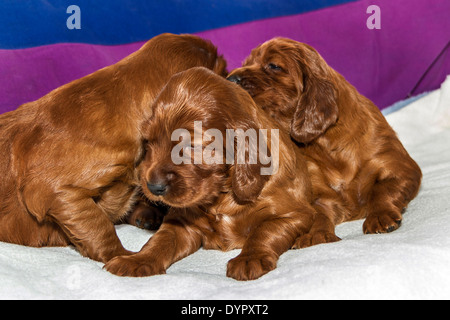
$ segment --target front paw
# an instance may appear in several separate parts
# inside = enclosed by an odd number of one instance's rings
[[[321,231],[316,232],[308,233],[297,238],[293,246],[292,245],[292,249],[298,249],[305,248],[316,245],[320,244],[336,242],[341,240],[341,239],[331,232]]]
[[[254,280],[275,269],[277,265],[277,259],[269,255],[265,254],[253,254],[251,255],[240,255],[233,259],[228,262],[227,271],[227,276],[235,279],[243,281],[250,280]]]
[[[166,269],[162,265],[156,261],[152,259],[147,259],[143,257],[137,257],[134,255],[130,256],[122,256],[116,257],[111,260],[105,264],[104,268],[111,273],[116,275],[126,277],[144,277],[162,274],[166,274]]]
[[[369,234],[388,233],[394,231],[400,227],[402,219],[402,216],[400,212],[384,212],[379,214],[369,214],[366,219],[363,225],[363,231],[365,234]]]
[[[121,256],[126,256],[131,255],[136,253],[127,250],[122,247],[117,247],[119,248],[112,249],[108,251],[102,252],[96,252],[92,254],[87,253],[82,249],[84,248],[80,248],[80,251],[83,255],[100,262],[105,263],[116,257]]]

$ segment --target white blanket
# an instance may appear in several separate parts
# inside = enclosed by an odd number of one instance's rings
[[[423,170],[423,183],[418,197],[410,203],[400,229],[390,234],[366,235],[362,233],[362,220],[343,224],[337,227],[337,233],[343,241],[287,252],[281,256],[277,269],[257,280],[248,282],[239,282],[226,277],[227,261],[239,254],[238,250],[227,252],[201,250],[169,267],[166,275],[143,278],[119,278],[102,269],[102,264],[83,257],[72,247],[58,248],[32,248],[4,243],[0,243],[0,299],[267,299],[419,299],[450,298],[450,76],[440,89],[387,117],[407,149]],[[152,234],[127,225],[119,225],[117,232],[125,247],[137,252]]]

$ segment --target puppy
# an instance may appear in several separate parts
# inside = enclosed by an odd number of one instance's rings
[[[144,160],[138,169],[141,183],[145,196],[154,201],[163,201],[171,207],[160,228],[139,253],[129,256],[116,257],[107,263],[105,269],[119,276],[148,276],[165,273],[170,265],[196,251],[202,246],[206,249],[230,250],[242,247],[242,252],[228,263],[227,275],[238,280],[250,280],[258,278],[275,268],[279,257],[293,245],[297,236],[309,230],[313,220],[314,210],[310,204],[312,193],[306,166],[298,148],[292,148],[289,135],[281,132],[277,140],[278,130],[272,130],[273,124],[269,117],[257,108],[249,95],[238,86],[203,68],[194,68],[173,76],[156,101],[153,115],[145,124],[143,129],[147,152]],[[260,132],[258,139],[250,139],[251,133]],[[270,129],[270,133],[259,129]],[[236,137],[233,132],[241,132]]]
[[[173,74],[195,66],[205,66],[224,76],[226,63],[212,44],[194,36],[163,34],[148,41],[141,49],[115,64],[56,89],[40,99],[23,105],[16,110],[0,116],[0,175],[0,241],[37,247],[75,245],[82,255],[105,263],[115,256],[130,254],[123,247],[115,232],[114,224],[125,216],[135,202],[138,185],[135,169],[144,153],[140,128],[144,120],[153,115],[151,106],[159,92]]]
[[[402,213],[410,201],[417,195],[421,181],[421,169],[409,155],[379,110],[370,100],[363,96],[339,74],[329,66],[312,47],[289,39],[275,38],[254,49],[241,68],[234,70],[228,79],[240,85],[250,93],[259,108],[276,120],[285,132],[289,132],[307,158],[314,192],[314,207],[318,213],[310,233],[299,238],[294,247],[305,247],[319,243],[339,241],[334,231],[335,225],[342,222],[366,217],[363,227],[364,233],[381,233],[390,232],[398,228],[402,220]]]

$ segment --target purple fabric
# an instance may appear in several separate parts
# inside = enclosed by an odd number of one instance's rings
[[[298,15],[252,22],[197,34],[213,41],[229,62],[229,69],[237,68],[255,46],[275,36],[283,36],[310,44],[318,50],[329,64],[342,74],[363,94],[370,98],[382,109],[403,98],[412,90],[425,71],[450,39],[450,0],[386,0],[370,1],[362,0],[355,2]],[[13,110],[23,103],[35,100],[61,85],[114,63],[139,48],[144,43],[135,43],[119,46],[108,46],[77,44],[59,44],[20,50],[0,50],[0,113]],[[441,58],[414,93],[418,93],[437,88],[444,79],[446,74],[450,74],[450,55],[447,51]],[[369,30],[365,25],[370,14],[366,13],[367,6],[377,4],[381,9],[381,30]]]
[[[324,58],[329,64],[339,72],[363,94],[371,99],[381,109],[407,96],[433,61],[450,40],[450,0],[364,0],[299,15],[250,23],[202,33],[200,35],[213,41],[221,49],[233,68],[239,65],[250,51],[259,44],[273,37],[282,36],[312,45]],[[442,57],[414,93],[415,94],[438,88],[450,71],[450,52]],[[381,10],[381,30],[368,30],[366,22],[370,15],[365,12],[372,3],[378,5]]]
[[[114,46],[107,46],[83,44],[63,44],[51,45],[27,49],[11,50],[0,50],[0,113],[13,110],[23,103],[33,101],[41,97],[56,88],[73,80],[80,78],[106,66],[113,64],[141,47],[143,43],[135,43],[126,45]]]

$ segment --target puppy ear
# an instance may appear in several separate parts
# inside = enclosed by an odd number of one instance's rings
[[[227,67],[227,63],[225,59],[224,59],[222,55],[218,56],[216,58],[215,64],[213,68],[213,72],[225,78],[228,74]]]
[[[267,181],[269,176],[265,176],[261,175],[261,166],[254,164],[235,164],[234,174],[232,180],[232,188],[235,195],[238,201],[242,203],[252,202],[256,200],[259,196],[264,187],[264,186]]]
[[[232,189],[237,201],[241,203],[253,202],[258,198],[266,183],[269,179],[270,175],[264,175],[262,169],[265,167],[261,164],[259,155],[260,147],[257,136],[258,131],[254,129],[247,130],[248,128],[243,130],[241,129],[236,130],[236,140],[232,140],[234,144],[234,165],[232,173]],[[270,151],[266,148],[269,158],[270,156]],[[262,139],[261,135],[258,139]]]
[[[329,73],[329,68],[326,63],[315,50],[309,47],[301,50],[298,58],[301,71],[303,75],[303,83],[299,86],[302,90],[291,124],[291,137],[298,142],[307,144],[321,135],[331,126],[337,122],[338,117],[337,90],[335,86],[332,82]]]

